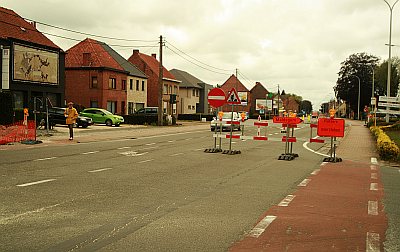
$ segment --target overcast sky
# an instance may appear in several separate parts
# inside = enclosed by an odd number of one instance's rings
[[[334,96],[333,90],[341,64],[352,53],[365,52],[386,59],[388,55],[389,23],[389,9],[383,0],[215,0],[122,0],[118,1],[100,0],[41,0],[1,0],[0,5],[13,10],[21,16],[44,23],[95,35],[145,41],[121,41],[92,37],[94,39],[105,42],[126,58],[130,56],[133,48],[147,54],[158,53],[157,41],[160,35],[164,36],[167,42],[163,57],[164,66],[168,69],[176,68],[185,71],[210,84],[223,84],[237,67],[240,73],[239,80],[250,90],[258,80],[270,91],[276,92],[278,84],[287,93],[294,93],[313,103],[315,109],[319,109],[319,105]],[[392,44],[400,44],[400,3],[394,7],[393,18]],[[81,40],[91,36],[68,32],[38,24],[39,31]],[[78,42],[47,35],[47,36],[65,51]],[[400,56],[400,47],[393,47],[391,56]],[[182,56],[201,66],[197,66],[182,58]],[[193,58],[183,55],[180,51],[184,52]],[[393,4],[394,0],[387,0]]]

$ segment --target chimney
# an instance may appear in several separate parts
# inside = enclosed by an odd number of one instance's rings
[[[90,66],[91,64],[91,53],[83,53],[83,66]]]
[[[150,55],[156,59],[156,54],[155,54]]]
[[[133,49],[133,55],[138,55],[139,54],[139,50],[137,49]]]

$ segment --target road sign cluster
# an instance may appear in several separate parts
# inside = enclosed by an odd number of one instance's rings
[[[220,88],[212,88],[208,94],[208,101],[211,106],[215,108],[221,107],[225,104],[233,105],[236,104],[241,104],[241,101],[237,92],[235,88],[232,88],[230,92],[229,92],[227,96],[224,91]]]

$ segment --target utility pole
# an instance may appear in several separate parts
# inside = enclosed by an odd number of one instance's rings
[[[278,83],[278,105],[277,103],[278,107],[277,105],[278,109],[277,116],[279,116],[280,104],[279,105],[280,101],[280,87]]]
[[[158,82],[159,86],[158,107],[158,126],[162,126],[163,124],[163,74],[162,55],[163,39],[161,34],[160,38],[160,42],[159,55],[160,53],[159,60],[159,78]]]

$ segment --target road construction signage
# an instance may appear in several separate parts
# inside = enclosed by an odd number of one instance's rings
[[[241,104],[241,101],[237,92],[235,88],[232,88],[226,100],[228,104],[232,105],[235,104]]]
[[[323,137],[344,137],[345,122],[344,119],[319,118],[318,121],[317,131],[317,135]]]
[[[226,103],[226,99],[225,94],[223,90],[219,88],[214,88],[210,90],[208,94],[208,102],[212,107],[217,108],[224,105]]]
[[[296,117],[273,117],[273,123],[291,124],[298,124],[302,122],[302,120],[300,118]]]

